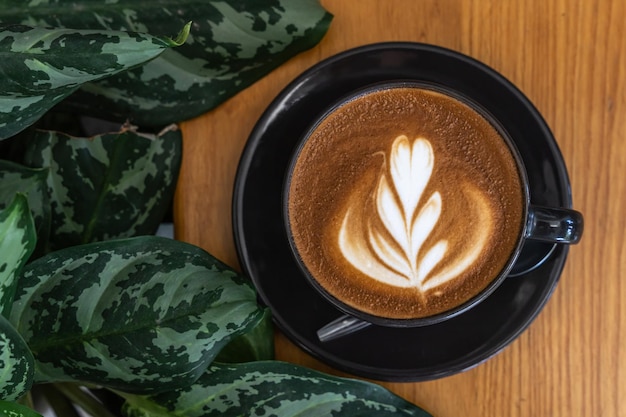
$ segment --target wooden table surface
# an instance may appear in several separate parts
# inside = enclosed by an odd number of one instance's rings
[[[542,312],[524,333],[497,356],[469,371],[439,380],[419,383],[382,383],[389,389],[431,412],[436,417],[478,416],[485,417],[626,416],[626,273],[626,143],[626,1],[620,0],[441,0],[329,1],[321,2],[335,17],[325,38],[316,47],[296,57],[210,113],[183,124],[184,158],[174,209],[176,238],[196,244],[237,269],[238,265],[231,227],[231,198],[236,167],[246,139],[262,111],[287,83],[318,61],[355,46],[382,41],[418,41],[442,46],[467,54],[491,66],[515,83],[539,109],[554,133],[569,170],[574,206],[585,215],[585,231],[581,244],[572,247],[558,287]],[[276,337],[276,357],[335,374],[341,374],[304,353],[278,331]]]

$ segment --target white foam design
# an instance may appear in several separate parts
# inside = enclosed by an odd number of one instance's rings
[[[429,141],[422,138],[415,139],[412,144],[403,134],[395,139],[388,157],[389,170],[383,173],[378,181],[374,197],[378,219],[363,219],[362,209],[365,201],[356,201],[345,214],[339,234],[338,243],[344,257],[356,268],[373,279],[398,287],[414,287],[422,291],[428,291],[457,277],[473,264],[486,244],[491,226],[490,209],[486,199],[477,188],[468,186],[462,192],[471,202],[471,207],[476,207],[475,232],[472,236],[475,245],[459,254],[448,254],[448,241],[443,239],[424,249],[424,244],[435,228],[441,215],[443,206],[441,195],[437,190],[425,199],[424,192],[432,175],[435,159],[433,149]],[[432,272],[447,255],[455,258],[446,262],[447,266],[431,277]],[[384,230],[379,230],[378,224],[383,224]],[[464,229],[455,233],[466,233]]]

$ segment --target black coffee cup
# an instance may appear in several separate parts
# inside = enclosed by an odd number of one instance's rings
[[[536,206],[531,204],[527,176],[523,161],[515,145],[502,124],[478,104],[471,99],[450,88],[430,83],[394,80],[369,86],[352,93],[332,105],[323,113],[316,120],[301,138],[291,158],[283,190],[283,217],[292,253],[305,277],[315,290],[341,311],[365,321],[383,326],[404,327],[423,326],[437,323],[461,314],[479,303],[491,294],[507,277],[518,259],[526,240],[536,240],[558,244],[574,244],[580,240],[583,228],[583,218],[580,212],[566,208]],[[413,94],[424,95],[424,111],[415,113],[431,115],[437,122],[433,132],[438,132],[442,125],[445,129],[446,123],[463,125],[456,130],[463,132],[465,128],[473,138],[474,132],[466,129],[462,123],[468,122],[468,126],[479,126],[477,132],[485,131],[496,146],[497,152],[475,144],[468,146],[468,152],[481,153],[480,157],[487,161],[493,159],[490,153],[507,154],[503,158],[510,161],[517,185],[514,190],[512,200],[516,209],[511,211],[511,216],[504,208],[499,216],[504,219],[512,216],[513,220],[502,220],[502,224],[508,226],[501,228],[494,227],[490,219],[485,220],[493,229],[488,233],[481,229],[481,218],[491,218],[480,208],[489,206],[480,204],[481,197],[477,198],[478,203],[462,203],[475,208],[466,212],[459,208],[454,225],[466,223],[473,232],[459,239],[458,247],[471,246],[473,240],[477,240],[476,236],[481,235],[481,252],[493,252],[489,247],[493,242],[506,242],[506,254],[498,257],[497,268],[492,265],[479,268],[470,275],[485,280],[473,294],[458,302],[448,302],[447,306],[426,314],[418,313],[411,317],[408,313],[394,318],[388,314],[379,314],[368,307],[364,308],[344,295],[364,290],[351,288],[352,277],[359,276],[358,282],[366,286],[369,281],[360,277],[370,274],[372,287],[382,287],[392,281],[391,287],[399,285],[400,290],[393,289],[393,294],[413,292],[434,293],[440,292],[444,295],[429,295],[435,305],[437,300],[446,298],[446,291],[451,294],[449,298],[458,297],[448,287],[456,286],[460,288],[472,285],[465,283],[455,284],[454,280],[457,276],[443,280],[451,275],[450,271],[460,270],[464,260],[471,259],[471,250],[458,251],[463,255],[456,255],[452,269],[438,266],[443,262],[447,262],[447,256],[451,257],[449,248],[442,251],[437,250],[442,240],[435,242],[428,241],[431,237],[430,233],[421,233],[419,227],[406,227],[408,237],[404,239],[399,227],[393,226],[401,222],[378,219],[376,224],[381,224],[382,233],[370,231],[361,233],[370,237],[369,241],[361,239],[352,246],[340,243],[350,238],[343,238],[353,230],[357,229],[359,224],[365,224],[364,228],[374,228],[374,221],[368,222],[365,215],[356,216],[345,214],[341,223],[342,227],[337,234],[337,250],[327,247],[334,246],[333,239],[305,241],[294,236],[294,228],[299,218],[309,214],[309,210],[325,214],[324,199],[318,199],[298,205],[292,201],[296,192],[293,188],[294,173],[297,169],[299,196],[314,191],[320,175],[331,178],[323,183],[332,185],[334,179],[339,184],[343,179],[339,165],[336,172],[331,165],[322,172],[313,169],[308,173],[310,182],[306,178],[305,168],[299,168],[314,153],[318,152],[323,154],[325,143],[320,132],[335,122],[333,118],[339,119],[339,115],[350,120],[336,124],[342,128],[335,129],[340,132],[347,132],[346,137],[350,137],[350,125],[361,129],[368,123],[376,123],[366,116],[362,121],[356,120],[363,115],[376,114],[371,108],[385,107],[381,114],[393,114],[395,104],[400,109],[413,104],[402,97]],[[422,186],[416,183],[426,181],[425,191],[432,180],[431,158],[437,163],[439,157],[428,138],[414,138],[399,134],[394,130],[403,123],[392,124],[384,129],[391,131],[390,136],[395,136],[392,146],[384,145],[380,150],[385,167],[390,166],[395,168],[381,168],[381,175],[371,180],[373,169],[365,170],[363,174],[365,185],[358,185],[359,189],[372,190],[363,204],[375,207],[372,211],[378,213],[381,218],[380,212],[403,212],[402,208],[407,206],[406,202],[415,200],[413,183],[417,189]],[[428,225],[422,229],[433,232],[437,227],[444,228],[437,223],[443,218],[441,214],[436,214],[437,210],[441,213],[441,193],[433,193],[421,193],[417,198],[428,201],[419,201],[414,204],[412,214],[404,216],[404,225],[421,222]],[[412,275],[423,277],[418,272],[434,263],[430,271],[442,270],[436,277],[440,279],[441,283],[428,276],[414,287],[398,278],[405,269],[416,272]],[[329,285],[321,279],[313,264],[329,265],[336,262],[344,266],[334,268],[345,273],[333,273],[333,282],[343,282]],[[388,295],[377,297],[367,295],[363,298],[372,302],[392,306],[399,306],[403,303],[409,303],[401,295]],[[444,195],[473,195],[462,186],[451,181],[442,181],[440,187],[445,187]],[[331,133],[335,140],[342,145],[337,147],[337,152],[353,152],[349,147],[351,139],[344,140],[339,137],[344,133]],[[417,256],[413,257],[415,241],[430,243],[430,249],[426,243],[426,254],[420,253],[421,259],[418,266]],[[452,103],[450,112],[442,111],[439,115],[436,110],[439,102],[443,103],[448,102]],[[415,167],[431,172],[425,181],[420,176],[412,173]],[[352,255],[357,249],[344,249],[344,247],[357,247],[359,251],[370,251],[369,255],[362,257]],[[386,271],[390,269],[389,277],[372,277],[374,270]],[[321,150],[312,150],[305,147],[312,140],[319,142]],[[399,267],[391,262],[400,255],[406,255],[407,261],[398,263]],[[417,181],[392,181],[391,177],[396,178],[405,177],[415,178]],[[319,247],[316,254],[303,256],[312,246]],[[317,227],[313,226],[307,233],[313,236],[318,232]],[[341,295],[335,288],[344,285],[347,289]],[[385,267],[376,269],[367,265],[378,263]],[[341,256],[333,254],[340,252],[344,253],[345,262],[341,260]],[[369,100],[376,95],[381,95],[384,99]],[[473,264],[464,268],[460,275],[474,266]],[[407,167],[405,171],[411,174],[401,174],[403,165]],[[360,139],[354,141],[354,148],[358,148]],[[319,234],[325,234],[324,228],[319,226]],[[461,138],[456,141],[462,146],[465,139]],[[374,157],[367,156],[362,159],[367,162]],[[463,154],[456,147],[453,154]],[[357,226],[343,227],[350,222]],[[317,190],[318,194],[323,196],[326,192]],[[350,112],[344,111],[348,106],[352,106]],[[316,257],[314,261],[306,260],[312,256]],[[330,208],[334,202],[332,197],[329,203]],[[324,253],[334,253],[327,258]],[[446,142],[442,147],[451,146]],[[359,178],[358,172],[353,178]],[[409,190],[404,193],[397,190]],[[359,138],[366,134],[359,133]],[[471,160],[471,155],[464,159]],[[423,116],[426,124],[428,118]],[[500,200],[504,197],[493,197]],[[496,168],[488,168],[495,172]],[[510,194],[506,190],[502,194]],[[395,307],[389,307],[390,312]],[[484,234],[488,235],[485,241]],[[439,289],[446,287],[445,291]],[[350,220],[357,217],[356,221]],[[430,278],[431,284],[427,285]],[[394,97],[398,99],[396,104]],[[370,140],[373,144],[376,140]],[[332,190],[328,194],[332,196]],[[486,190],[483,194],[489,194]],[[361,210],[358,206],[355,210]],[[511,174],[506,175],[513,178]],[[302,189],[312,187],[307,190]],[[434,214],[430,215],[431,210]]]

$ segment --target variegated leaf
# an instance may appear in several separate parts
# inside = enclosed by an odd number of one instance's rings
[[[182,158],[182,139],[179,129],[172,128],[159,135],[148,136],[126,129],[121,132],[88,138],[76,138],[55,132],[37,131],[27,145],[25,164],[31,167],[46,168],[49,173],[47,180],[51,211],[51,233],[49,246],[53,250],[89,242],[151,234],[155,233],[172,199]]]
[[[282,362],[268,361],[259,361],[244,364],[228,365],[215,363],[195,384],[189,387],[148,397],[140,396],[125,396],[127,400],[124,410],[127,417],[209,417],[270,416],[293,417],[344,416],[357,417],[413,416],[426,417],[431,416],[427,412],[397,396],[380,386],[367,382],[331,376],[299,366]]]
[[[175,32],[187,21],[194,21],[188,43],[179,48],[169,50],[146,65],[103,81],[86,85],[69,100],[82,108],[89,107],[99,116],[108,115],[122,121],[130,118],[134,124],[158,126],[183,120],[203,113],[250,85],[296,54],[317,44],[326,32],[332,18],[320,5],[318,0],[210,0],[199,2],[192,0],[181,0],[174,3],[163,0],[144,1],[136,0],[124,1],[122,8],[113,2],[106,3],[75,0],[44,0],[26,3],[21,0],[0,0],[0,21],[55,27],[124,30],[152,33]]]
[[[22,193],[26,196],[31,213],[33,217],[36,231],[37,243],[34,256],[40,256],[47,252],[46,246],[49,239],[51,217],[47,186],[48,168],[29,168],[12,162],[0,160],[0,209],[7,207],[13,200],[17,193]]]
[[[274,359],[274,331],[271,312],[269,308],[266,308],[263,317],[256,326],[246,333],[232,340],[219,354],[215,360],[219,362],[228,363],[239,363]]]
[[[124,391],[146,393],[186,387],[201,376],[217,354],[231,339],[246,332],[260,320],[262,311],[257,304],[254,289],[245,279],[199,248],[170,239],[150,236],[83,245],[54,252],[27,265],[18,283],[11,319],[30,347],[36,360],[35,382],[68,381],[89,382]]]
[[[181,45],[190,27],[186,26],[177,39],[161,38],[133,32],[110,31],[104,30],[52,29],[22,25],[0,25],[0,140],[13,136],[35,122],[46,112],[77,89],[82,84],[116,74],[150,60],[162,53],[166,47]],[[13,13],[18,6],[10,7],[1,3],[3,12]],[[48,8],[45,14],[52,15]],[[23,2],[19,2],[19,6],[24,6]]]
[[[42,417],[40,414],[34,411],[29,408],[19,404],[12,402],[0,400],[0,416],[5,417]]]
[[[11,204],[5,209],[0,211],[0,315],[8,317],[12,305],[19,272],[29,258],[35,247],[36,241],[35,227],[25,195],[17,194]]]
[[[34,362],[32,354],[24,340],[4,316],[0,316],[0,399],[11,401],[18,399],[31,388],[33,382],[34,370]],[[0,416],[4,416],[2,413],[2,402],[0,402]]]

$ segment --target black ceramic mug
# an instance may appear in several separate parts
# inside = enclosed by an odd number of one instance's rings
[[[524,163],[504,126],[470,98],[442,85],[411,81],[392,81],[372,85],[348,95],[320,115],[302,137],[290,160],[283,191],[283,218],[292,252],[305,277],[316,290],[341,311],[367,322],[385,326],[404,327],[430,325],[461,314],[485,299],[504,281],[515,264],[526,240],[537,240],[559,244],[578,243],[583,229],[583,218],[579,212],[565,208],[532,205]]]

